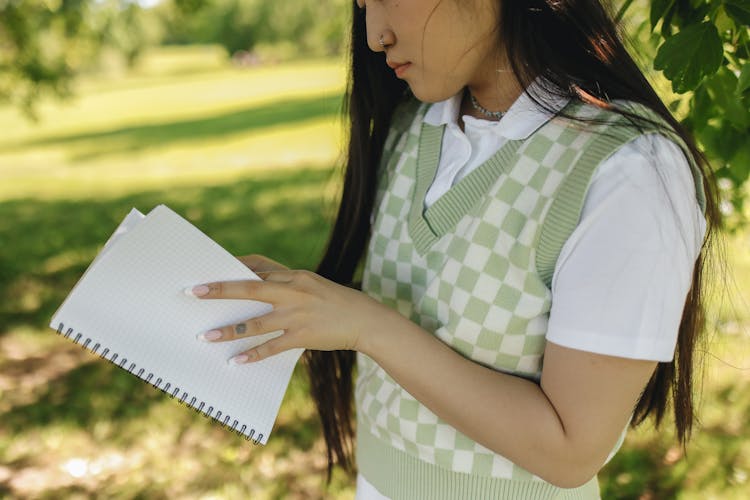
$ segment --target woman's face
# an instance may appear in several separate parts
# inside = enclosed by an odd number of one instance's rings
[[[406,81],[417,99],[427,102],[435,102],[447,99],[468,85],[473,89],[496,84],[497,72],[501,60],[497,32],[498,6],[495,0],[476,0],[471,2],[455,0],[357,0],[358,7],[366,9],[367,42],[371,50],[386,53],[386,63],[395,71],[396,76]],[[380,44],[381,36],[385,46]]]

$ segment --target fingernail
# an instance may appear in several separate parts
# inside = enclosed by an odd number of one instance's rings
[[[213,341],[221,338],[223,333],[219,330],[211,330],[206,332],[205,332],[198,335],[198,339],[205,341]]]
[[[230,358],[229,363],[237,365],[246,363],[249,359],[248,355],[243,354],[239,354],[241,355],[234,356],[233,358]]]
[[[207,285],[198,285],[191,288],[186,288],[184,291],[185,294],[190,296],[199,297],[206,295],[210,290]]]

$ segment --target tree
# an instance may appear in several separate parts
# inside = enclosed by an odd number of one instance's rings
[[[175,10],[163,5],[157,8],[166,29],[164,43],[219,43],[231,55],[240,50],[251,51],[258,45],[274,45],[293,42],[298,55],[330,55],[341,50],[344,41],[349,8],[348,0],[207,0],[194,11]]]
[[[668,104],[673,111],[683,106],[688,107],[682,122],[692,132],[711,161],[725,196],[721,209],[730,216],[730,227],[742,222],[743,204],[745,198],[744,185],[750,175],[750,61],[750,0],[649,0],[649,28],[655,35],[654,40],[657,48],[653,66],[671,82],[673,91],[681,96]],[[626,0],[616,17],[621,19],[634,0]]]
[[[0,101],[10,102],[21,107],[29,116],[34,117],[34,105],[44,93],[51,93],[60,97],[70,95],[70,83],[75,75],[90,68],[104,46],[114,46],[122,52],[130,64],[134,63],[147,40],[140,8],[137,4],[129,1],[107,0],[0,0]]]

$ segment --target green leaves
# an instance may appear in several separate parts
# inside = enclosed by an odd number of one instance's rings
[[[714,109],[720,112],[721,116],[731,124],[737,131],[745,131],[750,125],[750,113],[746,102],[739,96],[735,93],[738,82],[737,76],[726,68],[722,68],[716,74],[705,82],[708,94]]]
[[[737,95],[741,94],[750,87],[750,63],[745,63],[742,68],[741,72],[739,76],[736,91]]]
[[[649,0],[650,10],[649,22],[653,37],[662,41],[655,54],[653,68],[663,71],[665,77],[671,81],[673,91],[685,95],[681,100],[689,102],[689,113],[680,120],[691,132],[709,159],[717,178],[729,180],[732,187],[720,191],[721,206],[734,206],[736,210],[730,225],[736,228],[748,222],[743,205],[748,195],[746,187],[750,178],[750,66],[750,0]]]
[[[746,26],[750,26],[750,0],[725,0],[724,7],[729,16],[737,22]]]
[[[675,0],[652,0],[650,14],[650,19],[651,29],[653,30],[660,19],[664,18],[670,11],[674,8]]]
[[[716,73],[722,63],[723,55],[722,41],[714,24],[710,22],[704,22],[688,26],[675,35],[669,37],[660,47],[654,62],[654,69],[663,70],[666,77],[671,81],[674,92],[679,93],[684,93],[695,88],[705,77]]]

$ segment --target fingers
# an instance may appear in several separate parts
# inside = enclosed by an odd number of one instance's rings
[[[267,282],[290,283],[294,281],[295,275],[299,273],[298,271],[286,270],[280,270],[276,271],[257,271],[257,275]]]
[[[280,298],[284,291],[280,283],[272,281],[250,280],[243,280],[241,281],[228,281],[208,283],[195,286],[185,290],[185,293],[201,299],[244,299],[261,301],[273,304]]]
[[[199,334],[198,338],[206,342],[218,342],[229,341],[268,333],[285,329],[280,315],[273,312],[253,318],[231,325],[218,328]]]
[[[257,273],[259,272],[272,271],[279,271],[288,270],[288,268],[282,264],[267,257],[255,254],[237,257],[240,261],[253,271]]]
[[[294,346],[290,345],[284,335],[282,335],[262,344],[239,354],[229,359],[229,363],[236,365],[243,365],[246,363],[253,363],[262,360],[279,353],[293,348]]]
[[[265,279],[259,280],[226,281],[201,284],[184,290],[185,294],[203,299],[243,299],[256,300],[273,304],[283,297],[284,293],[288,293],[289,289],[285,289],[284,284],[292,284],[296,290],[304,290],[318,283],[321,278],[311,271],[291,270],[283,270],[279,271],[270,271],[258,273]]]
[[[184,290],[186,294],[202,299],[231,299],[254,300],[274,305],[274,310],[267,314],[231,325],[221,327],[199,334],[198,338],[206,342],[223,342],[275,332],[282,332],[282,334],[260,345],[239,354],[230,360],[234,365],[257,361],[298,346],[294,345],[294,339],[298,339],[299,321],[294,320],[298,305],[314,303],[322,296],[322,290],[328,281],[310,271],[290,270],[271,260],[256,255],[239,258],[249,266],[268,261],[278,265],[274,270],[256,272],[264,278],[259,280],[224,281],[201,284]]]
[[[282,335],[230,358],[229,363],[239,365],[247,363],[260,361],[264,359],[295,347],[287,335]]]

